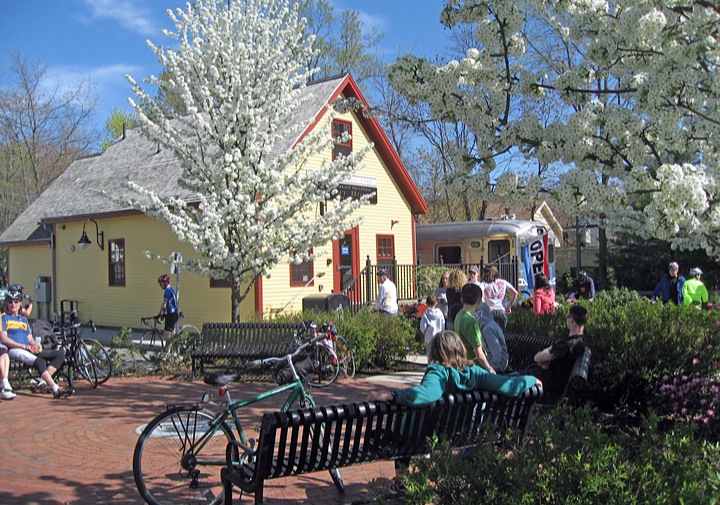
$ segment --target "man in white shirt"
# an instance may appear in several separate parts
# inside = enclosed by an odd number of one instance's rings
[[[377,273],[378,282],[380,284],[375,304],[375,311],[380,312],[395,316],[398,314],[397,292],[396,285],[389,279],[387,270],[380,268]]]

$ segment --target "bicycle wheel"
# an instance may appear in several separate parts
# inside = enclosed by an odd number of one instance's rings
[[[164,350],[165,344],[162,332],[156,329],[152,329],[145,332],[142,336],[140,342],[140,353],[146,361],[153,361],[157,360],[157,354]]]
[[[203,504],[220,504],[223,500],[223,489],[220,472],[226,461],[226,445],[235,438],[230,428],[226,423],[222,423],[212,437],[208,435],[214,417],[211,413],[191,407],[176,407],[169,409],[158,416],[145,427],[137,442],[133,457],[133,474],[136,485],[143,499],[150,505]]]
[[[97,387],[98,383],[97,374],[92,357],[84,342],[81,340],[76,341],[75,354],[75,370],[79,373],[77,374],[85,379],[95,388]]]
[[[85,345],[95,366],[98,384],[103,384],[113,375],[113,363],[109,352],[99,341],[89,338],[83,338],[82,341]]]
[[[308,376],[308,384],[315,387],[325,387],[333,383],[337,378],[339,371],[338,360],[334,352],[320,342],[314,346],[310,353],[310,357],[313,363],[313,367]]]
[[[356,367],[353,353],[348,343],[344,337],[338,336],[337,339],[335,348],[337,357],[338,357],[340,368],[340,373],[347,378],[354,378],[356,370]]]
[[[345,487],[344,482],[339,470],[338,468],[333,468],[328,470],[332,480],[339,492],[343,494],[345,493]],[[309,393],[304,393],[299,396],[297,401],[300,408],[312,407],[316,406],[312,398]],[[325,438],[325,433],[324,424],[320,426],[319,435],[320,439],[317,443],[322,444]],[[311,437],[315,438],[314,427],[311,427]],[[330,445],[333,441],[329,441]]]

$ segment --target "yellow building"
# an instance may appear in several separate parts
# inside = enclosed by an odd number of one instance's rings
[[[165,197],[177,196],[188,202],[197,201],[193,194],[176,185],[181,169],[173,154],[144,138],[138,129],[129,129],[123,137],[102,154],[73,162],[0,236],[0,246],[8,249],[9,282],[22,284],[36,300],[33,317],[52,318],[52,312],[76,303],[82,319],[92,319],[97,325],[140,327],[140,317],[158,313],[163,295],[156,281],[159,274],[168,273],[168,267],[146,255],[145,251],[165,257],[177,251],[186,259],[198,254],[175,237],[168,226],[126,206],[122,198],[131,195],[124,185],[128,179]],[[351,75],[315,82],[307,87],[308,101],[304,103],[298,121],[315,118],[309,129],[320,127],[349,129],[352,143],[334,149],[357,150],[372,143],[374,147],[364,159],[364,167],[339,189],[346,194],[375,194],[370,203],[359,210],[365,220],[358,227],[345,231],[343,238],[313,251],[320,256],[315,261],[295,267],[283,261],[258,283],[242,304],[242,319],[285,311],[301,310],[304,298],[344,292],[361,274],[365,264],[415,263],[415,215],[427,213],[426,204],[376,119],[353,113],[338,115],[328,127],[326,105],[340,97],[353,98],[368,106]],[[170,276],[174,287],[178,279],[180,305],[187,322],[198,326],[207,321],[229,321],[231,317],[230,287],[186,271]],[[368,299],[372,293],[361,293],[357,283],[350,293],[355,300]],[[86,235],[90,245],[82,248],[77,241]],[[301,141],[307,131],[287,143],[291,146]]]

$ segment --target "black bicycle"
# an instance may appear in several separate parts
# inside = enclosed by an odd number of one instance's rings
[[[83,331],[88,328],[93,332],[97,331],[92,320],[85,323],[79,322],[76,313],[71,315],[70,325],[60,325],[38,320],[33,326],[33,335],[40,340],[44,347],[64,350],[65,354],[65,360],[62,366],[56,371],[56,377],[66,380],[70,388],[74,388],[74,381],[79,377],[85,379],[94,387],[105,382],[112,376],[113,368],[112,360],[108,351],[100,342],[95,339],[82,337]]]

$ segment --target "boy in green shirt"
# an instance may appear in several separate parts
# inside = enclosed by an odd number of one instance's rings
[[[463,309],[459,311],[454,321],[454,326],[455,332],[459,334],[468,352],[467,358],[470,360],[476,360],[479,365],[492,374],[496,373],[488,361],[482,347],[482,336],[478,321],[473,314],[479,309],[482,302],[482,289],[477,284],[467,283],[461,288],[461,299],[463,303]]]

